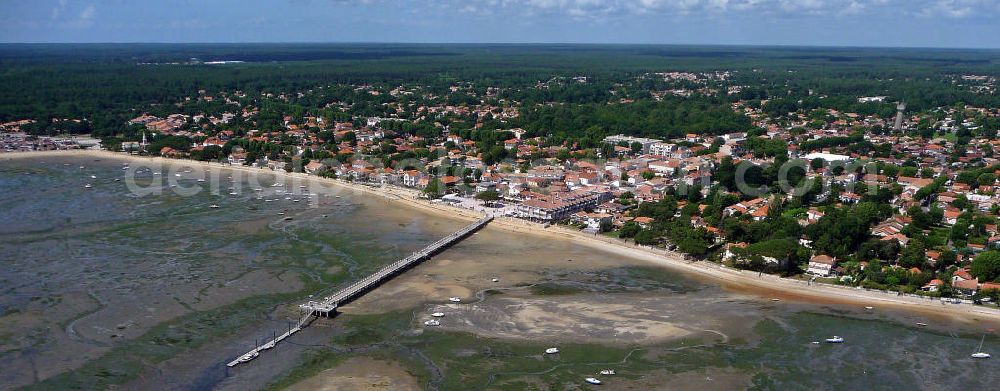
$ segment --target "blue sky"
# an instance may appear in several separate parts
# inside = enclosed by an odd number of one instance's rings
[[[636,43],[944,47],[1000,47],[1000,0],[434,0],[154,0],[0,0],[0,42],[371,42]]]

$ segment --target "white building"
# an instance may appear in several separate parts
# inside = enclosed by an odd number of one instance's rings
[[[661,140],[656,139],[636,137],[621,135],[607,136],[603,141],[607,144],[612,144],[616,145],[624,142],[630,146],[634,143],[638,143],[642,145],[641,153],[646,154],[650,153],[650,147],[655,144],[661,142]]]
[[[842,161],[846,161],[851,159],[850,156],[835,154],[816,152],[818,153],[811,153],[802,157],[805,159],[811,161],[818,158],[823,160],[827,162]]]
[[[830,275],[836,264],[836,259],[826,255],[818,255],[811,258],[809,264],[807,271],[807,273],[822,277],[826,277]]]

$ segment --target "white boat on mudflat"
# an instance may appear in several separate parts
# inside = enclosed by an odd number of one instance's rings
[[[440,324],[440,322],[436,320],[432,319],[424,322],[424,325],[429,326],[439,326]]]
[[[550,347],[552,348],[547,348],[545,351],[546,354],[554,354],[559,353],[559,349],[555,347]]]
[[[612,369],[603,369],[605,370],[601,370],[599,374],[604,375],[614,375],[616,374],[614,370]]]
[[[591,384],[598,385],[602,384],[602,382],[598,379],[591,377],[589,377],[585,379],[586,382]]]
[[[830,343],[842,343],[845,341],[843,337],[837,336],[833,336],[833,337],[825,339],[825,342]]]
[[[443,317],[446,315],[442,312],[435,312],[430,315],[433,317]]]
[[[985,334],[984,334],[979,345],[976,350],[977,351],[972,354],[971,353],[971,357],[977,359],[987,359],[992,358],[990,354],[982,351],[982,348],[985,337]]]
[[[238,361],[241,363],[249,362],[259,356],[259,353],[255,351],[252,351],[242,356]]]
[[[450,296],[449,301],[457,303],[462,301],[461,300],[459,297],[451,297]]]

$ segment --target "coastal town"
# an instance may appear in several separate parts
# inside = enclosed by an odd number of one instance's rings
[[[440,92],[421,85],[338,85],[322,89],[255,96],[239,91],[201,91],[170,106],[178,112],[144,113],[129,120],[123,137],[105,140],[103,148],[126,153],[214,161],[278,171],[297,172],[375,186],[396,186],[414,189],[437,202],[545,224],[561,224],[590,234],[621,238],[642,246],[660,247],[734,267],[823,282],[929,296],[995,303],[1000,287],[1000,231],[996,220],[1000,209],[1000,161],[995,156],[1000,109],[961,105],[913,111],[883,95],[853,97],[866,113],[846,112],[826,107],[785,107],[788,103],[739,98],[750,87],[732,83],[734,71],[701,73],[669,72],[642,74],[634,83],[655,80],[662,90],[643,91],[655,100],[721,95],[731,100],[731,110],[746,119],[747,129],[705,133],[679,130],[674,138],[649,137],[638,128],[628,134],[608,134],[586,143],[519,127],[530,108],[505,97],[505,90],[459,82]],[[36,122],[33,118],[2,124],[4,152],[89,147],[68,140],[54,141],[25,134]],[[994,77],[959,74],[953,78],[977,93],[990,93],[997,87]],[[560,86],[586,86],[591,80],[583,76],[539,81],[534,88],[543,91]],[[635,101],[624,96],[607,104],[626,107]]]
[[[1000,0],[749,0],[173,1],[151,2],[37,0],[2,2],[0,73],[0,390],[837,390],[989,390],[1000,382],[1000,169]]]

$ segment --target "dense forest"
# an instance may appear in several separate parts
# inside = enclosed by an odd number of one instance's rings
[[[955,81],[953,76],[970,73],[1000,76],[1000,52],[981,50],[661,46],[625,45],[428,45],[376,44],[73,44],[0,44],[0,122],[29,118],[41,121],[33,128],[40,133],[76,132],[107,136],[127,132],[126,120],[195,95],[199,92],[242,91],[253,97],[263,93],[295,92],[339,85],[422,85],[430,91],[445,91],[457,82],[468,83],[477,93],[494,86],[504,91],[496,98],[517,102],[527,108],[520,125],[532,131],[585,142],[613,132],[666,137],[689,131],[711,133],[746,129],[749,122],[729,110],[729,102],[742,99],[756,105],[765,100],[764,109],[777,117],[792,111],[824,107],[866,113],[892,114],[892,104],[857,103],[855,96],[884,95],[906,102],[915,111],[963,102],[984,106],[1000,106],[1000,96],[973,93]],[[717,86],[746,85],[738,94],[655,101],[647,95],[650,89],[684,86],[641,77],[649,72],[700,72],[733,71],[731,78]],[[374,111],[386,97],[355,96],[351,114],[378,114]],[[556,83],[535,89],[540,81],[586,76],[588,83]],[[478,103],[476,97],[451,94],[449,104]],[[297,104],[305,111],[319,108],[324,103],[309,97]],[[621,98],[635,99],[636,105],[604,106]],[[205,65],[204,61],[241,60],[241,64]],[[83,119],[83,124],[68,126],[59,119]],[[544,106],[546,102],[559,102],[561,106]]]

